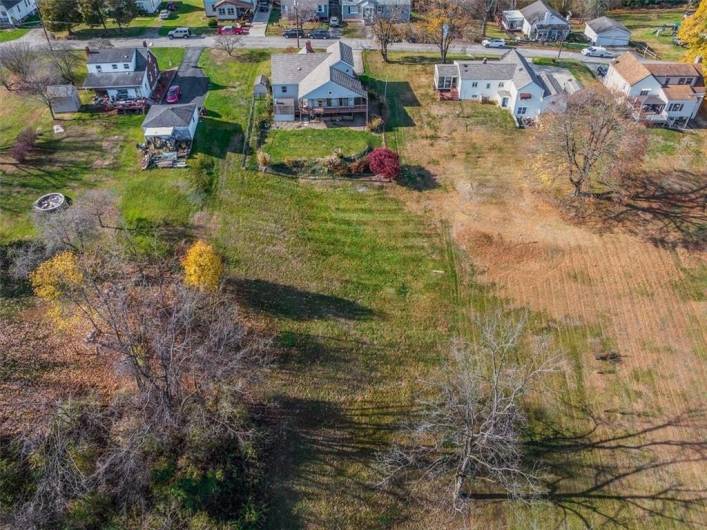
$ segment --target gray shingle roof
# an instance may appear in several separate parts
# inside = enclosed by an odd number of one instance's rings
[[[126,88],[137,87],[142,84],[145,74],[144,70],[133,72],[126,71],[119,72],[89,73],[86,78],[83,84],[83,88],[88,89]]]
[[[544,83],[540,78],[524,56],[514,49],[508,52],[501,58],[499,62],[514,65],[513,81],[518,89],[532,82],[544,89],[546,94],[549,93]]]
[[[606,16],[602,16],[594,19],[588,22],[587,21],[587,25],[597,33],[598,33],[612,29],[618,29],[630,34],[630,30],[623,25],[616,21]]]
[[[563,20],[565,19],[556,11],[547,6],[542,0],[538,0],[519,10],[530,24],[543,19],[546,13],[549,13]]]
[[[331,67],[330,75],[331,81],[357,94],[362,97],[366,97],[367,93],[365,89],[359,80],[341,71]]]
[[[184,105],[153,105],[150,109],[142,125],[142,129],[151,128],[176,127],[188,127],[190,123],[195,110],[196,106],[192,104]]]
[[[457,76],[459,73],[458,65],[454,64],[436,64],[436,68],[438,75],[445,76]]]
[[[91,49],[87,59],[87,64],[114,63],[127,63],[132,61],[133,55],[140,49],[132,48],[105,48],[101,49]]]
[[[271,79],[273,84],[296,84],[300,82],[328,57],[328,53],[314,53],[312,54],[274,54],[271,58]]]
[[[466,80],[510,80],[513,76],[515,70],[515,66],[511,64],[502,64],[497,61],[485,63],[477,61],[472,62],[462,61],[458,61],[460,78]]]

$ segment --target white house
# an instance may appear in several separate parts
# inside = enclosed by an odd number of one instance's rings
[[[570,25],[568,21],[556,11],[547,6],[542,0],[538,0],[519,10],[523,17],[522,32],[530,40],[543,42],[550,41],[564,41],[570,32]]]
[[[658,62],[653,61],[643,62],[632,52],[626,52],[611,63],[603,82],[610,89],[624,95],[633,109],[633,116],[640,121],[665,125],[672,127],[685,127],[697,114],[705,96],[704,80],[699,62],[692,64],[688,63]]]
[[[502,12],[501,23],[503,27],[506,31],[522,31],[523,27],[524,19],[522,12],[519,10],[506,10]]]
[[[312,18],[328,19],[330,17],[335,16],[345,21],[357,21],[370,23],[378,16],[390,17],[400,22],[410,22],[411,0],[282,0],[282,15],[290,19],[295,19],[295,1],[300,10],[300,16],[305,15]]]
[[[550,72],[537,72],[524,56],[515,50],[510,50],[499,61],[456,61],[452,64],[435,64],[434,86],[442,99],[455,99],[482,102],[492,102],[507,110],[519,121],[533,120],[542,112],[562,108],[566,95],[571,89],[563,86]]]
[[[274,54],[271,59],[271,81],[275,121],[293,121],[298,118],[303,119],[352,117],[356,115],[364,115],[367,122],[368,106],[368,94],[355,74],[352,48],[340,41],[329,46],[325,52],[313,52],[309,42],[298,54]]]
[[[98,96],[106,96],[113,100],[131,100],[150,97],[159,79],[159,70],[156,58],[147,48],[112,48],[93,50],[87,48],[87,69],[88,73],[82,87],[95,90]]]
[[[181,105],[153,105],[150,109],[142,124],[142,128],[146,139],[162,139],[176,141],[193,141],[199,120],[199,107],[195,104],[185,104]]]
[[[584,33],[594,46],[628,46],[632,32],[618,22],[608,17],[602,16],[587,22],[585,25]]]
[[[144,12],[148,14],[152,14],[156,12],[159,8],[161,4],[161,0],[136,0],[136,4],[139,9]]]
[[[5,27],[18,25],[20,23],[26,18],[36,12],[37,9],[35,0],[0,0],[0,27]]]
[[[206,16],[212,17],[216,17],[220,20],[234,20],[240,18],[255,8],[255,0],[204,0],[204,8]]]

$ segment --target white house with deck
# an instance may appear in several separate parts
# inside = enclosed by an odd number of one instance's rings
[[[86,48],[87,58],[87,75],[83,85],[83,89],[92,89],[100,96],[106,96],[112,101],[120,101],[133,100],[150,97],[159,79],[160,73],[155,56],[147,48],[116,48],[92,49]]]
[[[626,52],[612,62],[603,81],[607,88],[624,95],[632,108],[634,117],[639,121],[679,128],[684,127],[696,116],[705,96],[705,87],[700,62],[686,63],[647,61],[643,62],[632,52]]]
[[[326,52],[314,52],[309,42],[298,54],[273,54],[271,60],[271,81],[275,121],[293,121],[297,119],[335,119],[352,118],[356,115],[368,117],[368,94],[355,74],[353,52],[350,46],[338,41],[327,48]]]
[[[512,114],[519,123],[535,119],[540,113],[550,110],[563,108],[566,95],[577,88],[564,85],[548,71],[537,72],[522,54],[515,50],[510,50],[499,61],[456,61],[452,64],[435,64],[434,85],[441,99],[476,101],[482,103],[495,103]]]

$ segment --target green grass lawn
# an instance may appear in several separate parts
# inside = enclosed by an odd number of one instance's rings
[[[672,43],[672,30],[668,27],[662,31],[660,36],[656,35],[656,30],[662,26],[670,26],[681,23],[684,9],[676,9],[626,10],[611,11],[607,15],[625,25],[631,32],[631,42],[645,42],[658,53],[661,60],[679,60],[685,53],[684,49]]]
[[[165,36],[171,30],[177,27],[189,27],[195,34],[214,33],[215,29],[208,26],[208,18],[204,15],[203,2],[199,0],[179,0],[177,4],[177,10],[171,14],[170,19],[164,20],[159,19],[159,10],[152,15],[135,17],[127,26],[121,28],[112,22],[106,22],[106,29],[101,26],[90,27],[82,24],[75,27],[72,31],[75,38],[84,39],[120,37],[125,38],[136,38],[143,37],[147,39],[160,35]],[[66,37],[65,32],[58,35]]]
[[[354,130],[343,128],[286,130],[274,130],[270,132],[264,150],[270,154],[274,162],[281,162],[287,159],[321,158],[332,154],[335,149],[341,148],[346,156],[350,156],[380,145],[382,141],[378,135],[364,131]]]
[[[4,29],[0,30],[0,43],[12,41],[18,39],[26,34],[29,30],[29,28],[13,28],[11,29]]]
[[[185,49],[176,47],[172,48],[151,48],[151,50],[157,59],[160,69],[163,70],[178,68],[182,61],[185,53]]]

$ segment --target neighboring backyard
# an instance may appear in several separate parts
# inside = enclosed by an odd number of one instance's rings
[[[631,31],[631,41],[637,43],[645,43],[658,54],[658,58],[662,60],[679,60],[685,53],[685,49],[673,44],[672,26],[681,23],[685,9],[663,9],[635,10],[618,10],[609,12],[608,16],[620,22]]]
[[[264,471],[267,481],[267,528],[350,529],[411,528],[585,528],[570,508],[582,510],[581,503],[597,503],[598,512],[584,513],[591,527],[600,527],[603,512],[643,514],[634,528],[679,529],[682,523],[640,512],[631,496],[683,480],[697,488],[706,486],[704,461],[654,467],[651,463],[680,460],[681,443],[699,438],[688,420],[664,424],[666,419],[704,406],[705,355],[704,255],[667,242],[648,241],[641,230],[655,220],[630,213],[618,221],[594,216],[581,223],[564,210],[568,189],[561,177],[549,184],[536,181],[529,160],[534,130],[517,130],[509,113],[492,105],[437,101],[431,85],[433,55],[393,54],[389,65],[373,52],[365,53],[365,82],[385,103],[385,144],[399,152],[410,187],[357,181],[303,181],[243,169],[243,152],[252,157],[260,146],[276,159],[328,156],[337,147],[351,154],[383,142],[379,135],[342,128],[283,130],[254,126],[267,118],[267,103],[251,104],[254,77],[269,72],[269,51],[242,51],[231,57],[217,50],[205,50],[199,62],[211,82],[204,116],[197,131],[194,153],[215,161],[215,182],[206,197],[192,192],[186,170],[137,170],[142,117],[82,113],[62,120],[66,133],[54,137],[48,113],[38,102],[3,92],[6,105],[0,108],[0,146],[8,146],[24,126],[43,129],[41,149],[23,166],[0,154],[0,246],[32,236],[31,202],[43,193],[60,190],[78,201],[88,188],[111,189],[128,228],[141,235],[145,253],[179,252],[180,239],[201,237],[213,242],[226,259],[226,289],[235,293],[249,322],[272,335],[276,361],[260,391],[268,409],[259,420],[271,429]],[[555,442],[532,447],[555,480],[555,495],[539,505],[511,502],[487,485],[479,485],[481,498],[471,523],[433,502],[447,496],[447,485],[431,480],[389,490],[379,490],[378,459],[415,410],[416,400],[432,391],[431,380],[455,339],[474,340],[476,316],[497,313],[512,316],[528,312],[530,333],[548,336],[561,354],[564,371],[528,402],[533,439]],[[707,135],[702,131],[684,133],[652,130],[645,177],[689,187],[704,174]],[[0,290],[0,301],[24,312],[23,296]],[[157,51],[161,66],[179,63],[181,51]],[[591,82],[591,74],[575,62],[566,64],[581,81]],[[650,445],[658,439],[676,441],[653,450]],[[647,444],[648,449],[624,450],[630,443]],[[0,378],[12,377],[11,366]]]

